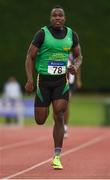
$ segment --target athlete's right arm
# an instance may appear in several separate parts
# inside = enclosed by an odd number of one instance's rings
[[[33,91],[34,87],[33,75],[34,67],[34,60],[39,50],[39,49],[41,46],[43,42],[44,38],[44,34],[43,30],[41,30],[37,32],[34,37],[31,43],[27,53],[25,64],[26,73],[27,77],[27,82],[25,86],[26,91],[29,93],[31,93]]]
[[[33,75],[34,67],[34,60],[39,50],[37,47],[32,44],[31,43],[27,53],[25,64],[25,68],[26,72],[27,80],[25,87],[26,92],[31,93],[33,91],[34,87]]]

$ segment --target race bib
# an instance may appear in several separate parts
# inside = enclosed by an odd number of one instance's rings
[[[48,73],[50,74],[54,74],[52,75],[56,74],[54,75],[65,74],[66,72],[66,62],[62,61],[49,61],[48,64]]]

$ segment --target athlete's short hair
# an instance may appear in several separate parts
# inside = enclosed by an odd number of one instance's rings
[[[59,8],[64,10],[62,6],[60,5],[56,5],[51,9]]]
[[[52,8],[51,13],[53,10],[54,9],[58,9],[56,8],[61,9],[62,9],[64,13],[65,16],[65,12],[62,6],[60,5],[56,5]]]

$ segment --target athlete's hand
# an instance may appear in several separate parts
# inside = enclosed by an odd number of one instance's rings
[[[74,65],[70,65],[68,68],[69,73],[74,74],[78,73],[77,72],[77,67]]]
[[[34,81],[32,80],[28,80],[26,83],[25,88],[26,92],[30,94],[33,92],[34,88]]]

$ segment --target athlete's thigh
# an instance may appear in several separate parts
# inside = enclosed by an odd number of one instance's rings
[[[47,87],[39,86],[36,93],[34,107],[34,112],[35,118],[38,123],[41,122],[41,123],[45,122],[46,119],[48,115],[49,111],[49,107],[51,100],[50,95],[50,91]]]
[[[57,85],[53,90],[52,95],[52,101],[58,100],[62,99],[68,101],[69,99],[69,84],[65,82],[62,83],[61,81],[61,85],[60,83],[58,87]]]
[[[51,92],[49,88],[41,85],[37,87],[36,95],[35,98],[35,102],[34,106],[37,107],[48,107],[50,105],[51,101],[51,97],[49,96],[51,96]]]

